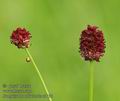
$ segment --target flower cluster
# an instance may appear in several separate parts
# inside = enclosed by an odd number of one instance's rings
[[[30,42],[31,34],[28,32],[30,31],[28,31],[24,28],[17,28],[14,32],[13,30],[11,37],[10,35],[11,43],[15,45],[19,48],[28,48],[30,44]]]
[[[80,42],[80,51],[81,55],[85,60],[92,61],[94,60],[98,62],[101,56],[102,57],[104,55],[105,51],[105,43],[104,39],[103,32],[98,29],[98,27],[94,26],[88,25],[87,29],[83,30],[81,35]]]

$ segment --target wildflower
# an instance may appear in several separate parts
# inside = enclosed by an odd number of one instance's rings
[[[13,31],[11,36],[10,37],[12,45],[13,44],[19,48],[28,48],[30,44],[30,42],[31,34],[28,32],[30,31],[28,31],[24,28],[18,28],[14,31]]]
[[[94,60],[98,62],[101,56],[102,57],[104,55],[105,51],[105,43],[104,39],[103,32],[98,29],[98,27],[94,26],[88,25],[87,29],[83,30],[81,35],[80,42],[80,51],[81,55],[84,59],[88,61],[92,61]]]

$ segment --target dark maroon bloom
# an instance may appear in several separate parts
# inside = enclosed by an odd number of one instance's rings
[[[31,34],[28,32],[30,31],[28,31],[24,28],[17,28],[14,32],[13,30],[11,37],[10,35],[11,43],[15,45],[19,48],[28,48],[30,44],[30,42]]]
[[[96,60],[94,61],[99,61],[100,57],[104,55],[105,51],[105,43],[104,39],[103,32],[96,28],[99,28],[95,26],[88,25],[87,29],[83,30],[81,35],[80,42],[80,52],[82,57],[86,60],[91,61]]]

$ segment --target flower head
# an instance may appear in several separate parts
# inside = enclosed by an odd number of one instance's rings
[[[10,37],[12,45],[13,44],[19,48],[28,48],[30,44],[30,42],[31,34],[28,32],[30,31],[28,31],[24,28],[18,28],[14,31],[13,31],[11,36]]]
[[[91,61],[96,60],[94,61],[99,61],[100,57],[102,57],[104,55],[105,51],[105,43],[104,39],[103,32],[98,29],[98,27],[94,26],[88,25],[87,29],[83,30],[81,35],[80,42],[80,52],[82,57],[86,60]]]

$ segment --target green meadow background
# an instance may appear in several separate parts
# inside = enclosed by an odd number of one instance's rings
[[[90,66],[89,62],[85,62],[80,56],[79,52],[79,41],[80,33],[88,24],[100,26],[98,27],[103,30],[106,42],[106,51],[104,56],[99,63],[94,63],[95,72],[94,77],[95,82],[94,83],[94,101],[120,101],[120,12],[119,14],[120,6],[120,0],[0,0],[0,97],[0,101],[50,101],[46,98],[40,98],[42,99],[34,98],[18,98],[12,99],[2,98],[3,92],[2,94],[1,90],[8,89],[7,86],[5,89],[4,85],[17,84],[30,84],[32,87],[32,94],[46,94],[44,90],[43,86],[32,64],[25,61],[27,55],[24,49],[18,49],[10,43],[10,36],[13,30],[14,30],[18,27],[24,27],[29,30],[32,35],[30,51],[35,60],[38,67],[41,72],[47,86],[51,94],[53,94],[53,101],[88,101],[88,86],[89,70]]]

